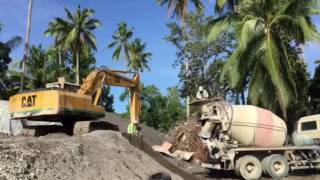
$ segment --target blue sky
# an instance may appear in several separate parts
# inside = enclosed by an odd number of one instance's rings
[[[31,36],[31,44],[37,45],[42,44],[46,47],[50,46],[53,42],[51,38],[44,37],[43,32],[47,29],[49,21],[56,17],[65,17],[64,7],[67,7],[73,11],[79,4],[83,7],[92,8],[96,10],[96,16],[102,23],[102,27],[95,31],[98,45],[98,51],[96,52],[97,66],[106,66],[115,69],[125,69],[125,65],[124,61],[115,62],[111,60],[113,51],[105,48],[112,41],[111,36],[120,21],[126,21],[130,27],[133,27],[134,35],[140,38],[147,43],[147,50],[153,54],[152,60],[150,62],[151,71],[142,73],[142,82],[147,85],[154,84],[164,93],[166,93],[166,88],[178,85],[179,81],[177,76],[179,69],[172,67],[175,57],[175,48],[163,39],[169,32],[165,24],[175,20],[168,18],[166,8],[157,6],[154,0],[34,0],[33,10]],[[25,37],[26,22],[27,16],[27,4],[28,0],[0,0],[0,22],[4,24],[4,28],[0,34],[0,40],[4,41],[15,35]],[[320,46],[310,42],[306,47],[304,56],[308,64],[309,71],[312,75],[315,60],[320,59]],[[115,96],[115,108],[117,112],[125,112],[126,102],[121,103],[118,98],[123,90],[122,88],[112,88],[112,92]],[[23,52],[22,46],[11,54],[14,60],[21,59]],[[209,4],[209,1],[203,0],[206,4],[206,14],[213,14],[213,4]],[[320,17],[312,17],[317,26],[320,31]]]

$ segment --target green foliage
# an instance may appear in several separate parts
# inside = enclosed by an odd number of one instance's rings
[[[174,87],[168,89],[168,96],[163,96],[157,87],[153,85],[149,86],[142,86],[142,92],[141,96],[142,100],[141,115],[141,122],[156,129],[163,131],[167,131],[171,127],[178,121],[185,119],[185,108],[181,101],[178,89]],[[122,101],[126,100],[128,96],[128,91],[121,94],[120,99]],[[124,114],[125,117],[129,117],[129,110],[127,107],[127,113]]]
[[[179,121],[184,120],[185,116],[186,118],[185,106],[181,103],[180,94],[177,88],[175,87],[171,88],[168,88],[168,94],[166,97],[166,105],[164,115],[163,113],[164,118],[159,125],[161,130],[168,131],[174,125]]]
[[[19,79],[19,74],[11,71],[8,71],[8,67],[9,63],[11,63],[12,59],[10,56],[11,51],[18,47],[21,43],[22,42],[22,38],[18,36],[14,36],[9,40],[5,42],[0,42],[0,99],[6,99],[6,100],[12,95],[18,92],[19,86],[18,82],[20,82]],[[3,26],[0,22],[0,32],[3,28]]]
[[[50,77],[52,71],[49,70],[49,67],[52,65],[48,63],[47,59],[47,55],[45,51],[40,44],[38,47],[34,46],[33,45],[30,49],[30,56],[26,62],[27,70],[27,75],[31,81],[30,83],[31,87],[29,85],[29,88],[33,89],[44,88],[46,83],[49,81],[47,80],[53,77]]]
[[[288,64],[292,70],[293,74],[293,80],[295,80],[297,97],[295,101],[292,101],[289,105],[287,110],[288,114],[288,119],[291,121],[288,121],[288,129],[290,135],[293,129],[295,121],[296,121],[301,117],[311,113],[313,113],[309,110],[311,110],[310,105],[308,98],[309,95],[308,90],[310,86],[310,76],[307,69],[307,65],[301,56],[301,47],[297,46],[290,46],[292,47],[287,47],[288,50],[289,64]]]
[[[102,88],[102,94],[101,98],[102,102],[102,106],[103,106],[106,112],[114,112],[113,104],[114,100],[114,97],[111,93],[110,95],[110,90],[111,90],[109,86]]]
[[[69,82],[75,77],[74,69],[72,67],[72,59],[66,55],[66,60],[67,60],[64,64],[63,69],[61,67],[58,60],[59,56],[59,52],[56,47],[52,47],[45,49],[40,45],[38,46],[32,46],[30,49],[30,56],[26,63],[27,67],[26,82],[26,89],[33,89],[44,88],[47,83],[56,82],[60,76],[63,70],[63,77]],[[81,77],[86,77],[95,67],[96,60],[93,53],[90,48],[84,47],[80,56],[81,59],[80,64],[80,73]],[[20,64],[22,61],[19,61],[14,64]]]
[[[184,27],[180,27],[177,23],[170,23],[167,25],[170,31],[170,35],[166,36],[166,40],[171,43],[177,48],[175,66],[180,66],[180,71],[179,78],[182,83],[181,91],[183,98],[188,95],[195,96],[197,89],[197,87],[201,85],[207,89],[212,97],[217,96],[227,96],[229,92],[228,87],[226,82],[219,82],[218,74],[220,77],[222,65],[224,62],[222,61],[230,55],[235,45],[234,38],[229,32],[225,32],[221,38],[217,42],[211,43],[207,41],[207,36],[209,32],[210,28],[209,22],[213,21],[213,17],[206,17],[202,14],[196,14],[192,13],[186,17]],[[187,72],[185,66],[188,61],[189,67]]]
[[[0,99],[7,100],[8,100],[10,96],[14,95],[19,92],[20,86],[20,73],[19,73],[15,71],[7,70],[5,74],[0,80]]]
[[[46,50],[47,60],[51,65],[50,70],[51,68],[52,77],[54,77],[49,80],[50,82],[55,81],[56,81],[57,77],[62,77],[67,76],[67,71],[69,70],[68,66],[70,61],[70,56],[68,52],[69,51],[62,51],[60,47],[55,46],[51,46],[53,47],[50,47]],[[67,79],[70,81],[71,81],[71,79]]]
[[[135,39],[129,46],[130,60],[128,63],[129,70],[135,72],[135,73],[142,72],[143,72],[144,69],[146,69],[150,71],[150,68],[148,64],[149,60],[152,56],[152,54],[148,52],[145,52],[146,47],[146,43],[142,43],[140,39]]]
[[[76,76],[75,77],[78,84],[80,83],[81,76],[79,71],[80,67],[80,57],[85,46],[86,47],[95,50],[97,49],[96,44],[96,40],[95,36],[92,31],[96,29],[96,28],[100,26],[100,21],[94,18],[95,10],[86,8],[81,9],[79,5],[74,14],[72,14],[66,7],[65,11],[67,15],[67,19],[65,20],[61,18],[56,18],[51,22],[49,23],[49,27],[45,34],[47,36],[53,36],[56,41],[56,46],[61,47],[65,50],[71,50],[72,54],[73,62],[75,69]]]
[[[215,11],[218,13],[222,13],[225,8],[229,8],[230,9],[235,10],[235,7],[237,3],[240,0],[216,0],[215,7]]]
[[[278,113],[279,106],[285,120],[287,115],[286,111],[290,103],[297,100],[297,95],[296,84],[294,80],[295,75],[291,66],[292,59],[288,54],[289,48],[292,48],[292,43],[299,44],[304,44],[306,40],[310,40],[319,41],[319,35],[316,30],[310,19],[310,10],[320,7],[314,5],[309,1],[288,0],[276,1],[250,1],[245,0],[236,2],[239,9],[231,14],[227,14],[214,21],[209,36],[209,40],[214,42],[220,37],[221,27],[225,29],[231,29],[236,35],[236,39],[238,42],[238,46],[226,64],[222,73],[222,80],[228,79],[231,83],[232,87],[238,89],[242,89],[247,82],[249,85],[249,101],[253,104],[268,108]]]
[[[320,77],[320,60],[319,60],[316,62],[318,66],[315,69],[314,76],[311,80],[311,84],[309,89],[310,99],[310,105],[311,103],[310,109],[310,113],[313,114],[319,114],[320,112]]]
[[[145,52],[146,47],[146,43],[144,43],[138,38],[134,39],[132,42],[130,41],[133,35],[133,34],[132,30],[128,30],[127,25],[125,22],[120,22],[118,25],[118,29],[114,32],[112,37],[113,41],[108,45],[108,48],[115,48],[112,58],[115,60],[119,60],[122,53],[125,55],[125,59],[127,62],[127,66],[129,71],[132,71],[136,73],[143,72],[145,68],[146,69],[150,71],[150,68],[148,64],[150,59],[151,59],[152,55],[150,52]]]
[[[1,42],[0,40],[0,79],[4,78],[6,70],[8,69],[8,64],[11,63],[12,60],[10,56],[11,51],[16,48],[21,44],[22,40],[22,38],[18,36],[15,36],[13,37],[7,41],[5,42]],[[0,23],[0,33],[2,29],[2,26]]]
[[[130,60],[129,53],[129,41],[133,34],[132,30],[130,30],[127,28],[127,24],[125,22],[121,22],[118,24],[118,28],[117,31],[114,32],[112,36],[113,40],[108,46],[108,48],[115,48],[115,50],[112,57],[114,61],[115,60],[119,60],[120,58],[121,53],[124,53],[125,57],[125,58],[128,62]]]
[[[4,43],[0,42],[0,74],[1,80],[3,76],[4,78],[5,73],[8,68],[8,64],[12,61],[11,57],[8,55],[11,53],[11,49]]]
[[[188,14],[188,10],[189,2],[193,4],[198,12],[202,12],[204,9],[204,7],[201,1],[202,0],[188,0],[190,1],[182,0],[156,0],[159,5],[162,6],[166,4],[167,4],[168,11],[168,15],[171,17],[172,17],[176,16],[177,18],[182,19],[183,23],[186,19]]]
[[[206,78],[203,84],[206,86],[206,89],[211,96],[216,97],[220,97],[231,98],[230,100],[232,100],[232,96],[233,94],[228,82],[226,81],[220,81],[220,76],[222,72],[222,70],[226,62],[220,59],[216,59],[215,61],[210,64],[207,71],[207,75],[205,75],[209,78]]]

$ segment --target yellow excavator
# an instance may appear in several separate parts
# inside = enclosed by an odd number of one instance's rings
[[[92,121],[105,116],[105,109],[100,105],[101,99],[103,85],[124,87],[129,89],[130,97],[130,123],[128,127],[128,134],[134,134],[138,132],[137,125],[139,123],[141,103],[140,97],[141,93],[140,80],[139,74],[134,74],[132,79],[128,78],[125,74],[130,73],[126,71],[112,70],[104,68],[100,68],[92,71],[85,79],[82,85],[78,85],[66,82],[65,82],[64,78],[59,78],[58,82],[47,84],[45,89],[39,89],[21,92],[9,98],[9,109],[12,120],[25,119],[23,120],[34,121],[60,122],[69,134],[80,134],[89,132]]]

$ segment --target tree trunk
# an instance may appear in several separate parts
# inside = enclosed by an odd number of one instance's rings
[[[59,60],[59,76],[62,76],[63,72],[62,74],[62,57],[61,50],[61,46],[59,46],[58,49],[58,54],[59,58],[58,56]]]
[[[240,104],[239,94],[236,90],[235,94],[236,94],[235,100],[235,104],[238,105]]]
[[[245,105],[246,104],[245,99],[244,91],[245,90],[241,91],[241,99],[242,105]]]
[[[79,86],[80,82],[79,67],[79,58],[80,54],[79,50],[76,50],[76,84],[78,84]]]
[[[26,32],[25,45],[24,50],[24,54],[22,62],[22,69],[21,78],[20,87],[20,91],[23,91],[24,89],[24,83],[25,83],[24,79],[26,72],[26,61],[28,60],[29,54],[29,46],[30,38],[31,24],[32,8],[33,0],[29,0],[28,9],[27,27]]]
[[[190,115],[190,99],[189,92],[186,93],[188,93],[187,98],[187,117],[191,116]],[[186,76],[188,74],[189,68],[189,60],[187,60],[186,65]]]
[[[187,101],[186,107],[187,119],[190,115],[190,96],[188,91],[187,93],[187,97],[186,101]],[[182,19],[181,23],[182,21],[181,27],[182,25],[182,31],[184,35],[185,33],[187,37],[188,36],[186,27],[185,18],[183,15]],[[187,59],[185,65],[186,76],[188,75],[189,69],[189,59]]]

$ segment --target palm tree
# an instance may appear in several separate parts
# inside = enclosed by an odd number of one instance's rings
[[[157,0],[157,3],[161,6],[167,4],[168,9],[168,13],[170,17],[172,17],[176,16],[184,22],[186,18],[188,13],[188,9],[189,3],[190,2],[195,6],[197,11],[202,11],[204,7],[201,1],[202,0]]]
[[[85,8],[81,9],[79,5],[74,14],[72,14],[66,7],[65,11],[67,15],[67,20],[62,19],[57,17],[53,22],[53,32],[51,32],[50,24],[47,33],[55,36],[59,45],[61,43],[65,49],[69,49],[72,51],[74,64],[76,64],[76,83],[78,84],[80,83],[79,66],[79,60],[82,48],[86,45],[95,51],[97,49],[96,44],[96,39],[92,31],[101,25],[99,20],[92,18],[96,12],[92,9]]]
[[[125,22],[121,22],[118,24],[118,28],[116,32],[112,35],[113,41],[108,46],[108,48],[115,48],[115,50],[112,57],[115,60],[119,60],[121,53],[123,52],[127,61],[131,60],[130,59],[129,54],[129,41],[133,34],[133,32],[127,28],[127,24]]]
[[[45,50],[43,49],[41,45],[37,47],[36,46],[32,46],[30,49],[30,56],[28,62],[26,63],[29,68],[27,70],[29,77],[31,81],[31,87],[36,89],[37,88],[43,88],[47,82],[49,72],[48,69],[47,56]]]
[[[47,37],[49,36],[54,37],[55,41],[54,45],[55,47],[58,51],[58,56],[60,76],[62,76],[64,71],[62,69],[64,68],[63,65],[65,66],[65,56],[67,52],[64,48],[64,41],[66,38],[68,34],[65,32],[70,32],[71,26],[70,26],[64,22],[61,18],[55,18],[54,20],[49,23],[49,27],[48,28],[45,32],[45,36]]]
[[[319,3],[315,6],[314,1],[286,0],[277,1],[256,1],[244,0],[239,2],[239,11],[231,15],[229,14],[216,20],[209,35],[209,40],[214,41],[221,33],[231,29],[236,33],[238,44],[237,48],[227,62],[222,73],[221,79],[229,78],[234,89],[240,87],[249,82],[249,93],[248,97],[252,104],[261,105],[275,111],[277,107],[280,107],[283,116],[286,120],[286,109],[290,101],[295,99],[295,83],[293,80],[292,71],[289,58],[286,47],[292,43],[303,44],[308,40],[315,40],[320,42],[320,37],[311,21],[310,14],[315,11]]]
[[[46,49],[46,57],[48,66],[47,67],[51,70],[47,72],[48,77],[50,77],[51,78],[47,78],[48,82],[53,82],[57,80],[59,78],[57,77],[61,77],[68,78],[65,76],[68,76],[67,71],[67,64],[65,64],[65,61],[68,60],[66,54],[66,52],[62,50],[61,46],[55,47],[57,46],[53,46]],[[62,63],[60,60],[62,60],[62,55],[64,59]],[[59,61],[56,60],[59,59]]]
[[[131,44],[130,42],[129,48],[130,60],[128,63],[129,70],[136,72],[134,73],[143,72],[144,69],[150,70],[148,63],[149,60],[152,56],[152,54],[148,52],[145,52],[146,44],[147,43],[142,43],[140,39],[135,39]]]
[[[237,5],[240,0],[216,0],[215,5],[215,11],[218,13],[222,13],[226,7],[230,9],[234,12],[238,11],[237,10]]]

